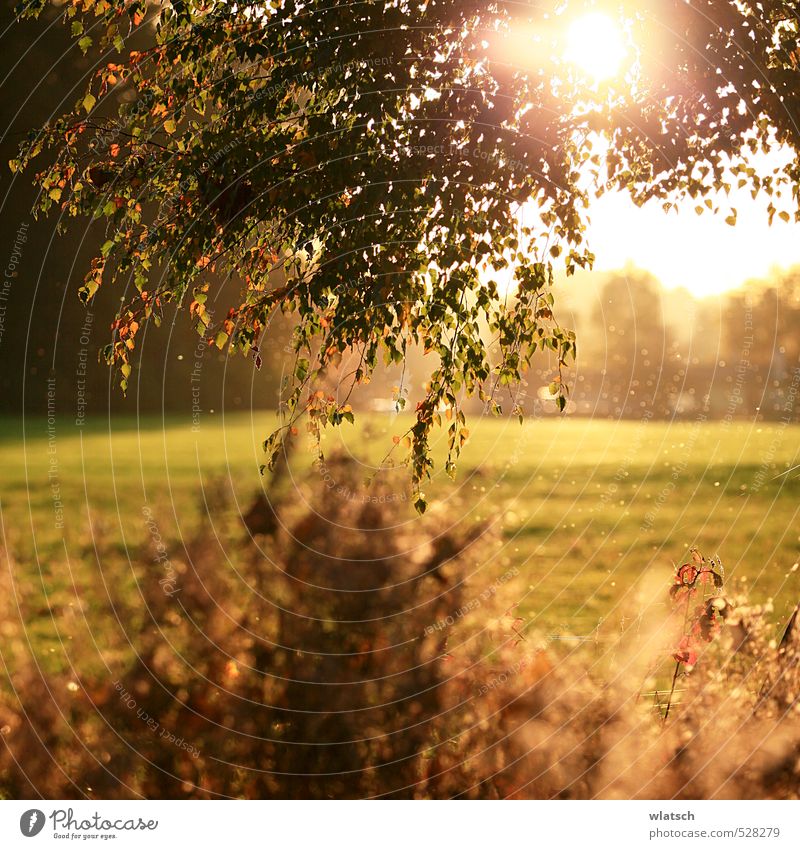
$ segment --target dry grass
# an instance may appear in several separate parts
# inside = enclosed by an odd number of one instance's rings
[[[731,598],[723,633],[679,686],[680,698],[665,724],[650,695],[654,664],[664,658],[662,586],[642,590],[633,624],[599,647],[539,637],[515,620],[513,579],[478,586],[474,570],[496,543],[484,525],[450,529],[444,508],[412,523],[389,478],[375,484],[366,503],[355,470],[345,461],[330,461],[345,497],[321,487],[310,503],[255,504],[245,519],[253,535],[206,524],[191,542],[170,541],[172,583],[165,583],[157,543],[147,538],[132,556],[135,592],[121,570],[116,581],[106,568],[104,610],[87,610],[76,603],[45,611],[31,609],[15,563],[2,573],[4,678],[0,682],[0,792],[10,797],[185,798],[234,797],[745,798],[797,798],[800,781],[800,677],[797,633],[775,645],[768,611]],[[55,670],[28,640],[32,621],[48,616],[63,639],[64,664]],[[98,526],[92,541],[98,558],[111,541]]]

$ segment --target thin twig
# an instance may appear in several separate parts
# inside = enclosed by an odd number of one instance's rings
[[[670,710],[672,702],[672,698],[675,690],[677,678],[680,668],[680,661],[677,661],[672,681],[671,688],[667,703],[666,709],[662,723],[663,726],[666,723]]]

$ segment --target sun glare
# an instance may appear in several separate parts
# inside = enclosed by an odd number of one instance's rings
[[[577,19],[571,24],[567,32],[565,58],[571,63],[577,66],[595,82],[600,82],[615,76],[619,71],[626,52],[623,36],[619,26],[607,15],[598,12],[588,14]]]

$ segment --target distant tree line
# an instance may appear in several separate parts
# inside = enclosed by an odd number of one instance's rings
[[[577,366],[570,376],[572,387],[570,410],[574,414],[615,418],[647,417],[730,421],[755,418],[796,422],[800,414],[800,267],[746,285],[724,295],[698,300],[685,293],[667,293],[653,276],[636,270],[606,275],[590,310],[574,315],[579,340]],[[539,383],[543,386],[549,373],[545,363],[538,369]]]

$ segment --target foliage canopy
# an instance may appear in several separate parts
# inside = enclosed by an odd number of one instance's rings
[[[40,175],[40,210],[106,220],[107,236],[79,292],[88,302],[102,284],[122,286],[124,301],[105,354],[127,384],[137,331],[170,303],[187,306],[200,334],[256,358],[275,312],[295,313],[293,376],[285,390],[281,427],[264,443],[271,463],[300,416],[306,416],[312,432],[353,417],[346,397],[332,400],[315,391],[315,379],[347,351],[360,355],[352,383],[366,382],[380,359],[400,363],[411,344],[433,353],[431,373],[407,438],[418,509],[425,509],[419,486],[432,471],[429,443],[432,428],[447,418],[450,472],[468,432],[460,403],[464,393],[477,394],[497,413],[498,386],[517,386],[536,350],[551,351],[557,373],[551,389],[563,409],[567,392],[559,370],[575,354],[575,335],[559,326],[553,312],[553,262],[563,262],[568,273],[593,261],[583,237],[590,194],[622,187],[640,204],[654,197],[668,206],[686,193],[717,209],[720,190],[738,182],[774,196],[788,186],[786,209],[770,202],[770,215],[797,215],[800,169],[796,155],[777,172],[756,168],[754,154],[776,144],[796,146],[800,100],[797,96],[798,19],[794,2],[687,2],[664,0],[607,4],[607,12],[622,20],[629,51],[621,75],[598,84],[564,61],[563,34],[570,16],[587,10],[584,2],[522,4],[479,0],[383,0],[349,3],[284,0],[233,3],[215,0],[163,4],[77,0],[61,8],[80,49],[99,57],[88,87],[73,111],[57,118],[24,145],[16,169],[44,150],[52,151]],[[217,309],[214,291],[232,277],[242,293],[235,303]],[[23,16],[38,16],[49,3],[37,0],[20,9]],[[514,276],[511,290],[497,282],[503,273]],[[145,33],[146,49],[130,49]]]

